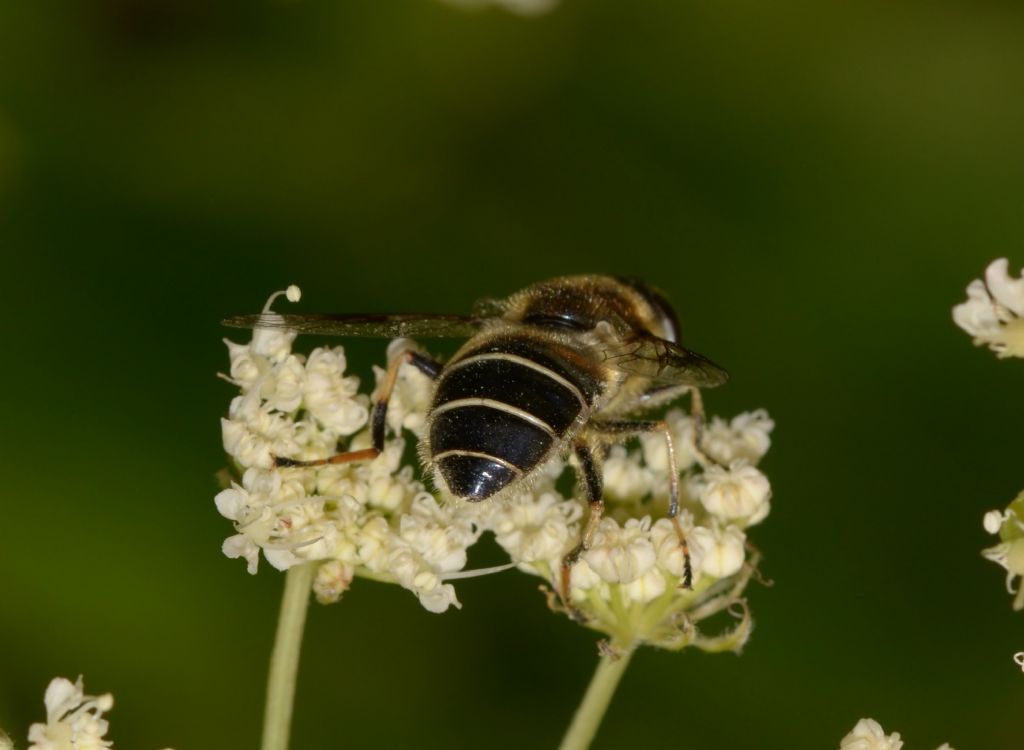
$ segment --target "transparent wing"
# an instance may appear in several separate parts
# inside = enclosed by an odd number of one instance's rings
[[[224,326],[240,328],[288,329],[300,333],[355,337],[366,337],[461,338],[470,336],[478,330],[482,322],[481,318],[459,315],[437,314],[293,314],[264,313],[229,317],[221,321]]]
[[[627,373],[649,378],[656,382],[674,385],[690,385],[700,387],[714,387],[725,383],[728,378],[727,372],[704,356],[686,349],[672,342],[652,336],[640,335],[604,351],[605,364]]]

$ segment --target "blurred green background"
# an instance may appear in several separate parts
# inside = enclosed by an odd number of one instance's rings
[[[87,690],[116,694],[110,735],[120,748],[247,748],[258,744],[266,667],[282,579],[266,565],[255,578],[219,552],[230,527],[214,510],[215,472],[225,463],[217,424],[235,390],[214,376],[228,367],[220,318],[258,309],[270,291],[300,283],[303,310],[468,310],[473,301],[558,274],[600,270],[640,276],[662,287],[678,306],[687,343],[729,368],[732,382],[706,396],[712,414],[767,407],[779,425],[764,467],[774,484],[773,514],[752,535],[774,587],[749,590],[757,628],[743,656],[643,651],[630,667],[594,747],[833,748],[861,716],[873,716],[916,747],[1019,748],[1024,682],[1010,655],[1024,648],[1024,616],[1012,614],[1001,568],[981,559],[983,511],[1005,505],[1024,485],[1024,362],[999,362],[951,324],[950,310],[991,258],[1008,255],[1015,272],[1024,260],[1024,8],[1013,2],[730,2],[567,0],[551,14],[528,20],[496,9],[470,13],[428,0],[247,3],[186,0],[0,3],[0,250],[3,254],[3,516],[0,538],[0,725],[22,741],[51,676],[84,674]],[[595,635],[547,612],[534,579],[511,573],[459,584],[463,610],[432,616],[401,588],[359,581],[337,606],[311,608],[300,679],[293,747],[554,747],[596,662]],[[383,358],[384,342],[359,342],[349,348],[363,374]]]

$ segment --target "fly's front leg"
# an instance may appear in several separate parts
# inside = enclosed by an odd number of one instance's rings
[[[691,449],[695,459],[702,469],[717,463],[705,453],[702,447],[706,421],[702,396],[700,391],[697,387],[688,385],[670,385],[655,387],[641,394],[630,407],[624,408],[624,412],[648,409],[669,403],[689,393],[691,399],[690,408],[690,414],[693,425],[693,443]]]
[[[673,437],[668,424],[663,420],[651,421],[614,421],[600,422],[593,425],[593,429],[601,435],[620,440],[637,435],[660,433],[665,439],[668,457],[669,505],[667,516],[671,522],[677,536],[684,555],[684,564],[682,588],[692,589],[692,563],[686,535],[678,518],[679,508],[679,479]]]
[[[436,379],[441,370],[441,364],[428,356],[409,348],[403,348],[390,359],[380,393],[373,407],[371,418],[372,448],[345,452],[323,459],[302,461],[279,457],[274,457],[274,467],[308,467],[339,464],[373,459],[380,455],[384,448],[388,404],[395,386],[400,368],[406,364],[412,365],[432,379]]]
[[[564,557],[561,566],[561,579],[560,594],[564,604],[573,618],[578,620],[583,617],[570,604],[571,567],[577,562],[585,551],[590,548],[593,537],[604,511],[603,494],[603,481],[599,465],[594,452],[586,442],[577,441],[574,447],[574,453],[579,464],[578,471],[579,480],[583,487],[590,509],[588,520],[577,546]]]

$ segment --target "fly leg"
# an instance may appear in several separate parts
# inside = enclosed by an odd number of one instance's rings
[[[274,456],[274,466],[279,468],[298,467],[309,467],[347,463],[356,461],[371,460],[380,455],[384,448],[388,403],[395,386],[400,368],[406,364],[410,364],[431,378],[436,379],[442,368],[441,364],[428,356],[409,348],[405,348],[390,359],[379,397],[374,404],[371,417],[372,447],[365,449],[340,453],[326,458],[304,461]]]
[[[703,400],[699,388],[689,385],[688,390],[691,396],[691,418],[693,422],[693,444],[692,449],[695,458],[702,468],[706,468],[715,462],[707,456],[702,447],[704,430],[706,421]]]
[[[679,479],[673,437],[668,424],[663,420],[652,420],[650,421],[602,421],[593,425],[593,429],[603,436],[619,440],[638,435],[660,433],[665,439],[668,457],[669,500],[668,517],[678,538],[684,557],[682,588],[692,589],[693,572],[689,547],[685,532],[679,520]]]
[[[585,442],[581,440],[574,445],[574,451],[578,464],[578,475],[590,508],[589,516],[579,543],[562,559],[560,594],[564,605],[575,620],[582,621],[583,615],[570,604],[570,584],[572,567],[590,546],[597,527],[602,517],[604,509],[603,494],[603,481],[599,464],[591,447]]]

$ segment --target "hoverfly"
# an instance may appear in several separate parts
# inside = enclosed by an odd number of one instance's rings
[[[478,301],[471,315],[429,314],[258,314],[227,318],[224,325],[246,328],[286,328],[301,333],[353,336],[468,339],[447,363],[441,363],[408,346],[390,360],[372,415],[372,448],[315,461],[275,460],[278,467],[309,466],[373,459],[384,447],[387,404],[401,366],[414,365],[436,383],[420,452],[438,488],[471,503],[521,490],[551,461],[569,456],[591,510],[578,545],[563,558],[560,594],[567,603],[571,567],[589,547],[603,512],[601,465],[608,445],[644,433],[663,433],[668,447],[670,479],[668,512],[686,556],[683,586],[690,587],[692,575],[686,538],[678,518],[678,481],[671,434],[665,421],[628,419],[632,415],[691,393],[698,426],[702,421],[698,388],[718,386],[727,380],[727,372],[705,357],[680,346],[677,315],[661,293],[641,281],[600,275],[559,277],[532,285],[504,299]]]

